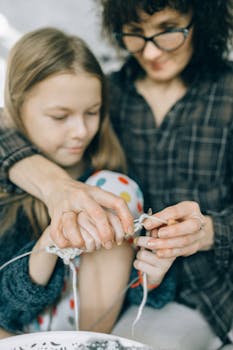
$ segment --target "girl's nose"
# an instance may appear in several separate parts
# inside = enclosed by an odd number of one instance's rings
[[[152,42],[147,42],[144,49],[142,54],[144,59],[149,60],[153,60],[160,56],[162,54],[162,50],[161,50]]]
[[[80,117],[74,119],[71,125],[70,124],[71,130],[71,137],[74,138],[78,138],[82,139],[86,137],[87,133],[87,129],[86,124],[84,118],[80,116]]]

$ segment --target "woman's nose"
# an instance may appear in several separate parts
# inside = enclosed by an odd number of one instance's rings
[[[153,60],[160,56],[162,54],[162,50],[157,47],[153,42],[149,41],[150,42],[147,42],[145,46],[142,54],[144,59],[149,60]]]

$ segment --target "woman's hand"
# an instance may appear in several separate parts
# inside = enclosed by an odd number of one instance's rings
[[[211,217],[202,215],[198,203],[190,201],[185,201],[169,207],[153,215],[151,219],[147,219],[144,223],[144,227],[148,230],[152,230],[151,235],[153,236],[147,242],[147,248],[154,250],[159,258],[174,258],[180,256],[188,256],[202,250],[208,250],[212,248],[214,241],[214,234],[213,223]],[[153,220],[153,216],[167,222],[171,219],[177,221],[174,224],[166,226],[162,225],[160,221]],[[141,244],[142,237],[137,241]]]
[[[102,245],[98,232],[93,222],[86,212],[81,212],[78,216],[78,222],[81,234],[84,241],[85,249],[90,252],[95,250],[99,250]],[[110,211],[106,209],[105,213],[108,219],[108,221],[111,226],[113,233],[113,240],[103,246],[107,249],[111,249],[113,246],[112,242],[116,242],[118,246],[123,242],[125,234],[121,223],[118,217]]]
[[[102,245],[106,247],[110,247],[114,238],[113,226],[110,218],[108,214],[109,210],[115,213],[119,221],[124,233],[133,234],[133,218],[124,200],[115,195],[98,188],[74,180],[68,175],[66,171],[47,159],[40,155],[36,155],[26,158],[18,162],[10,169],[9,174],[11,181],[29,193],[38,198],[47,205],[51,219],[51,236],[57,246],[62,248],[71,246],[81,248],[84,246],[84,239],[81,233],[77,218],[80,212],[84,212],[89,218],[89,220],[95,228]]]
[[[67,178],[55,183],[55,186],[50,191],[47,198],[47,203],[51,219],[51,237],[58,246],[62,248],[70,246],[80,247],[84,247],[85,239],[80,231],[79,223],[83,223],[84,217],[88,217],[89,225],[89,230],[83,226],[84,230],[98,237],[102,245],[107,248],[111,248],[113,240],[122,241],[124,233],[133,234],[133,218],[125,201],[119,197],[115,195],[96,187]],[[114,217],[112,213],[116,214]]]

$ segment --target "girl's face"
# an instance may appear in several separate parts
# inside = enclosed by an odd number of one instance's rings
[[[187,65],[191,58],[193,53],[192,42],[192,26],[184,42],[180,47],[173,51],[164,51],[155,46],[153,42],[149,41],[142,51],[133,54],[146,73],[148,77],[157,82],[167,82],[176,78],[177,78]],[[138,23],[131,23],[124,26],[122,31],[125,33],[137,33],[149,37],[154,35],[172,29],[185,28],[191,23],[191,13],[187,14],[182,14],[170,8],[167,8],[161,11],[155,12],[152,16],[142,12],[140,17],[142,22]]]
[[[82,159],[86,149],[99,129],[100,117],[100,110],[102,102],[101,91],[101,83],[96,77],[83,73],[75,74],[65,73],[51,76],[34,86],[24,101],[21,112],[22,120],[28,136],[31,141],[50,159],[65,168],[68,172],[77,176],[76,173],[83,163]]]

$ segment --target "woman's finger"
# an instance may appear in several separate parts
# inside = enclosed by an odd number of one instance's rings
[[[80,232],[80,228],[78,224],[77,223],[77,214],[71,211],[69,212],[63,213],[61,220],[62,225],[62,229],[63,235],[67,241],[68,241],[70,246],[75,247],[82,248],[84,244],[84,241],[82,236]]]
[[[86,229],[80,226],[80,231],[82,235],[82,237],[84,241],[85,246],[85,250],[88,252],[93,252],[96,248],[95,241],[94,239],[89,233]]]
[[[51,219],[50,228],[50,235],[56,245],[60,248],[65,248],[69,246],[70,244],[70,242],[64,237],[63,233],[63,229],[61,221],[61,215],[57,213],[57,215],[53,215]]]
[[[192,244],[188,246],[180,248],[175,248],[167,249],[157,250],[156,254],[157,254],[159,258],[166,258],[164,259],[171,258],[175,258],[181,256],[189,256],[196,253],[200,250],[200,241],[197,241]]]
[[[101,248],[101,241],[99,237],[98,232],[96,228],[88,216],[85,212],[80,212],[77,219],[78,220],[78,224],[82,227],[81,228],[85,229],[94,240],[95,242],[95,246],[97,250]],[[82,234],[82,231],[81,232]]]
[[[178,223],[168,226],[163,227],[158,230],[157,235],[160,238],[164,238],[181,236],[189,234],[191,235],[196,233],[203,229],[204,225],[204,215],[203,218],[199,217],[192,217],[182,222]]]
[[[108,211],[108,215],[109,221],[112,227],[113,231],[115,234],[115,241],[118,245],[122,243],[124,239],[125,234],[123,229],[122,224],[120,220],[115,214]]]
[[[113,241],[114,237],[114,235],[110,224],[109,223],[106,211],[94,200],[88,195],[87,197],[86,193],[81,193],[80,196],[79,200],[82,204],[81,211],[85,212],[90,218],[91,221],[95,226],[98,232],[98,235],[103,245],[106,246],[111,242]],[[108,196],[108,193],[102,190],[100,190],[104,198],[105,194]],[[93,187],[93,192],[94,190],[94,186],[84,185],[86,186]]]
[[[134,233],[133,224],[133,217],[124,199],[121,198],[109,192],[103,190],[95,186],[91,186],[92,188],[92,197],[102,206],[114,212],[119,218],[122,224],[124,232],[131,235]],[[93,219],[99,231],[100,228],[99,223],[99,219],[97,215],[96,214],[93,218]]]
[[[161,238],[149,238],[151,239],[147,241],[147,248],[151,249],[152,250],[164,249],[175,248],[183,248],[189,246],[198,241],[200,241],[204,238],[205,232],[202,230],[191,234],[178,236],[173,238],[159,239]],[[140,242],[137,244],[140,245]]]
[[[201,215],[199,204],[193,201],[184,201],[172,206],[170,206],[155,214],[150,218],[149,218],[144,222],[144,226],[147,230],[151,230],[151,229],[160,227],[162,223],[156,220],[153,220],[153,216],[164,222],[168,222],[169,218],[179,222],[190,217],[191,216],[197,216]]]

